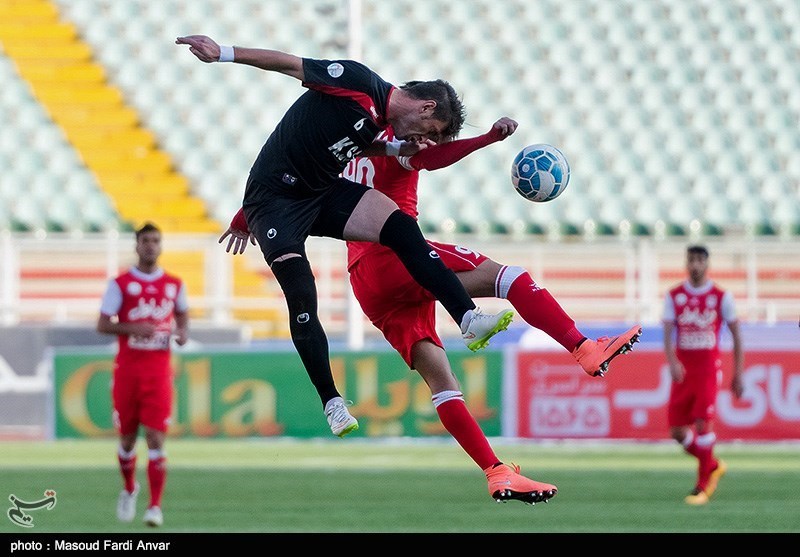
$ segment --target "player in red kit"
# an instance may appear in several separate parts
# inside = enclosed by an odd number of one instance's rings
[[[732,335],[734,359],[734,366],[731,390],[737,399],[742,396],[743,353],[739,327],[733,296],[708,278],[709,254],[707,247],[696,245],[687,248],[687,265],[688,279],[668,292],[665,298],[663,321],[664,348],[673,381],[668,406],[668,421],[671,437],[681,444],[684,450],[698,460],[697,483],[685,500],[687,504],[702,505],[707,503],[716,490],[720,479],[728,469],[725,462],[713,456],[716,437],[713,427],[716,409],[716,401],[722,375],[719,343],[722,324],[726,324]]]
[[[545,502],[557,493],[556,486],[531,480],[520,474],[519,467],[506,465],[497,458],[480,427],[467,408],[458,383],[436,330],[435,301],[431,294],[414,282],[393,253],[377,244],[362,242],[348,242],[348,268],[354,293],[366,315],[404,359],[409,367],[419,372],[431,390],[433,403],[443,425],[487,476],[490,496],[499,501],[515,499],[528,503]],[[602,375],[613,358],[631,349],[641,333],[639,325],[612,339],[605,338],[594,340],[586,338],[547,290],[538,285],[524,268],[500,264],[473,250],[460,246],[428,241],[445,265],[455,272],[471,296],[504,298],[509,300],[523,319],[533,326],[546,332],[574,355],[578,364],[591,376]],[[484,135],[464,140],[451,139],[410,157],[358,157],[346,167],[343,176],[379,190],[394,200],[403,211],[415,218],[418,214],[417,189],[420,170],[433,170],[450,165],[478,149],[504,139],[515,132],[518,123],[509,118],[501,118]],[[230,235],[236,236],[235,246],[240,250],[247,237],[237,226],[236,217],[221,240]],[[379,137],[390,143],[395,140],[390,127]]]
[[[136,443],[140,427],[144,429],[145,440],[148,448],[148,464],[147,471],[150,499],[143,521],[150,526],[162,526],[161,502],[166,476],[166,456],[164,445],[171,415],[173,395],[173,375],[170,345],[173,336],[178,345],[184,345],[188,339],[188,304],[185,286],[181,279],[167,273],[157,265],[162,250],[160,229],[149,222],[135,232],[138,262],[126,272],[110,280],[102,299],[97,326],[98,332],[118,336],[119,349],[115,358],[112,387],[113,417],[119,436],[118,459],[124,485],[118,499],[117,516],[122,522],[132,522],[136,513],[136,501],[140,488],[136,478]]]

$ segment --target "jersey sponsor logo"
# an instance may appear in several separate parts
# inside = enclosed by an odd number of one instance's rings
[[[697,332],[685,332],[680,335],[678,342],[678,347],[683,350],[706,350],[713,349],[716,345],[716,336],[714,331],[699,331]]]
[[[344,69],[343,65],[337,62],[332,62],[334,63],[329,64],[327,68],[327,72],[331,77],[336,78],[340,77],[344,73]]]
[[[171,300],[163,300],[158,305],[154,299],[147,301],[139,298],[137,306],[131,309],[128,314],[128,320],[153,319],[159,321],[167,319],[171,317],[174,307],[174,302]]]
[[[340,162],[345,163],[350,161],[361,152],[361,148],[356,145],[350,137],[344,137],[332,145],[327,148]]]
[[[717,313],[715,309],[707,308],[701,312],[699,309],[691,309],[687,307],[678,315],[677,320],[679,326],[685,326],[692,325],[701,328],[707,328],[713,325],[717,319]]]
[[[132,335],[128,337],[128,347],[133,349],[149,351],[163,351],[169,349],[171,335],[170,331],[159,331],[148,337],[143,337]]]

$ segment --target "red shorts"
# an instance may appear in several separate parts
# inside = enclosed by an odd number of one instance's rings
[[[436,298],[413,279],[395,253],[380,245],[371,249],[350,268],[350,281],[355,295],[365,314],[412,369],[411,348],[417,342],[428,339],[441,347],[442,343],[436,331]],[[457,245],[429,241],[447,267],[455,272],[472,271],[488,257]]]
[[[716,413],[716,401],[722,377],[721,361],[717,356],[706,360],[694,361],[681,360],[686,371],[683,382],[672,382],[668,408],[668,426],[673,427],[686,426],[694,424],[696,420],[714,421]]]
[[[135,364],[115,364],[112,386],[113,418],[114,424],[120,435],[125,435],[137,432],[140,425],[163,432],[167,432],[170,421],[173,397],[173,374],[169,359],[164,363],[163,358],[159,358],[157,363],[138,360]]]

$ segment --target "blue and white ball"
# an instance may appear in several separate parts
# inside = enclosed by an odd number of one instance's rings
[[[550,144],[532,144],[521,150],[514,159],[511,170],[512,183],[517,193],[529,201],[538,202],[546,202],[557,198],[566,188],[569,182],[570,172],[568,161],[560,150]]]

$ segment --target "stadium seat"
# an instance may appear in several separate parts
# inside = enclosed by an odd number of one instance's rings
[[[757,235],[770,235],[775,232],[772,226],[772,221],[767,204],[759,197],[752,197],[740,203],[736,212],[739,221],[748,234]]]
[[[79,232],[84,231],[84,221],[81,213],[80,202],[73,198],[65,196],[51,198],[46,204],[43,204],[41,209],[46,211],[46,218],[47,230],[55,232]]]
[[[800,9],[793,0],[673,2],[666,0],[575,3],[477,0],[450,4],[438,0],[413,6],[362,4],[362,59],[393,80],[415,79],[417,70],[447,76],[465,96],[469,123],[482,127],[506,113],[519,121],[522,144],[548,140],[570,154],[575,186],[606,174],[616,176],[622,196],[634,206],[669,172],[680,173],[687,185],[710,173],[726,186],[739,175],[755,181],[773,173],[798,182],[798,119],[800,95],[794,94],[800,71],[790,37],[800,21]],[[282,5],[288,17],[277,24],[273,2],[245,1],[239,10],[232,10],[221,0],[146,2],[126,0],[104,3],[100,18],[95,0],[53,0],[63,21],[72,23],[90,48],[73,55],[94,56],[136,111],[117,114],[114,118],[141,118],[189,182],[190,189],[212,207],[230,207],[240,203],[244,179],[265,137],[302,88],[281,76],[265,76],[240,67],[199,65],[173,48],[175,35],[197,29],[233,43],[269,46],[311,56],[344,56],[348,11],[342,4],[321,0]],[[37,155],[15,157],[21,145],[34,145],[52,175],[70,175],[81,162],[49,132],[32,131],[47,125],[51,116],[34,102],[30,89],[6,58],[0,57],[0,105],[17,107],[8,113],[0,111],[0,153],[14,154],[12,172],[28,178],[36,166]],[[459,171],[482,182],[487,201],[498,206],[509,190],[490,177],[506,169],[516,149],[501,145],[459,163]],[[457,209],[459,191],[446,190],[451,198],[425,197],[425,210],[437,215],[453,210],[449,218],[466,222],[474,219],[466,204]],[[586,210],[571,192],[559,198],[559,206],[577,216]],[[438,32],[454,38],[446,49],[431,39],[430,21],[442,22]],[[519,36],[531,36],[527,21],[549,14],[524,49],[519,48]],[[711,195],[709,185],[683,193],[703,201]],[[479,38],[485,48],[459,42],[458,34]],[[443,188],[445,180],[433,173],[425,179],[430,186]],[[3,135],[9,121],[25,130]],[[75,119],[75,114],[59,113],[56,120]],[[730,194],[736,199],[745,194],[732,185]],[[516,78],[522,86],[509,86]]]
[[[40,200],[30,196],[22,196],[13,200],[11,204],[12,221],[11,226],[12,230],[20,232],[45,232],[48,228],[46,218]]]
[[[797,205],[784,202],[783,199],[772,202],[771,223],[772,227],[781,235],[795,237],[800,233],[800,209]]]
[[[107,197],[101,194],[92,196],[87,199],[81,205],[81,212],[85,230],[92,232],[103,232],[111,230],[130,230],[130,224],[120,220],[115,209],[111,204]]]

